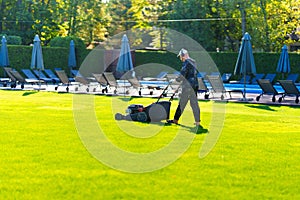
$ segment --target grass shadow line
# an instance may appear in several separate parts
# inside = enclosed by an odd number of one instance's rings
[[[268,111],[272,111],[272,112],[276,111],[276,110],[267,105],[244,105],[251,108],[254,108]]]
[[[192,133],[195,134],[204,134],[209,132],[208,129],[202,127],[194,126],[188,126],[180,124],[177,125],[186,129]]]
[[[27,91],[29,92],[25,92],[21,95],[24,96],[28,96],[32,94],[39,93],[36,91]]]

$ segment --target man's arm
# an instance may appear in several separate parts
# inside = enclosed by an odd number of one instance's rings
[[[187,62],[185,62],[180,72],[180,74],[176,79],[177,82],[181,82],[185,77],[186,79],[187,73]]]

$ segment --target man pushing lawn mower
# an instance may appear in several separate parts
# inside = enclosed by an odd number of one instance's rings
[[[171,103],[176,92],[178,92],[178,88],[171,97],[169,101],[165,101],[159,102],[160,98],[165,95],[165,93],[169,85],[165,88],[163,92],[160,96],[156,103],[154,103],[146,107],[142,105],[136,104],[130,105],[127,110],[128,115],[123,115],[118,112],[115,116],[115,120],[125,120],[145,122],[158,122],[162,120],[167,120],[167,124],[177,124],[189,100],[192,108],[195,121],[196,129],[198,130],[203,128],[200,124],[200,109],[198,103],[197,95],[198,85],[198,79],[197,75],[198,73],[195,61],[189,57],[188,51],[185,49],[181,49],[178,55],[183,63],[182,69],[181,69],[179,77],[176,78],[176,81],[181,82],[182,91],[178,105],[173,120],[169,120],[169,116]]]
[[[168,120],[168,123],[172,123],[177,124],[188,102],[189,100],[190,102],[191,108],[192,108],[195,121],[194,125],[196,125],[196,128],[203,128],[200,124],[200,109],[198,103],[197,95],[198,85],[198,79],[197,75],[198,73],[195,60],[189,57],[188,51],[185,49],[181,49],[179,52],[178,56],[183,63],[180,73],[180,76],[176,79],[178,82],[182,81],[182,94],[181,92],[179,103],[176,110],[173,120]]]

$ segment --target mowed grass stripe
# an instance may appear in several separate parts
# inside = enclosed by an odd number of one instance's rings
[[[210,153],[203,159],[199,159],[199,152],[207,134],[197,135],[190,147],[179,159],[167,167],[150,173],[134,174],[121,172],[110,168],[104,165],[92,156],[85,148],[79,138],[74,121],[72,104],[74,95],[42,92],[8,91],[0,91],[0,120],[1,124],[0,145],[1,150],[0,161],[0,199],[7,199],[145,199],[274,199],[299,199],[300,179],[300,161],[299,157],[300,149],[300,112],[299,108],[283,106],[270,106],[251,104],[227,103],[224,127],[221,135],[216,145]],[[162,147],[173,139],[178,130],[178,126],[152,125],[122,121],[122,130],[113,118],[115,112],[125,113],[126,105],[132,103],[139,103],[146,105],[156,101],[150,98],[135,98],[128,102],[120,97],[95,96],[95,111],[97,119],[113,143],[129,151],[140,152],[149,152]],[[153,137],[145,138],[137,138],[126,133],[126,128],[133,125],[138,130],[149,129],[154,126],[154,130],[160,129]],[[204,126],[208,128],[212,114],[212,102],[200,101],[201,113]],[[193,119],[189,106],[184,114],[183,124],[188,127],[192,125]],[[172,102],[171,117],[175,112],[177,101]],[[182,129],[184,134],[192,134],[189,129]]]

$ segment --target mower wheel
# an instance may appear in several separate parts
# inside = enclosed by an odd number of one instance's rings
[[[122,114],[118,113],[116,113],[115,116],[115,120],[123,120],[124,118],[124,116]]]
[[[147,116],[145,112],[138,112],[137,115],[137,120],[140,122],[146,122],[147,120]]]

